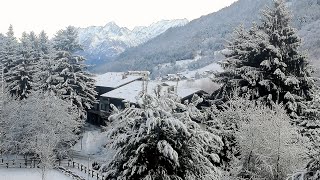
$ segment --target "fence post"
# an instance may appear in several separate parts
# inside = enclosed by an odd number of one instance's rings
[[[83,167],[82,163],[80,167],[82,168],[80,169],[82,173]]]
[[[75,162],[71,162],[73,163],[73,169],[75,166]]]

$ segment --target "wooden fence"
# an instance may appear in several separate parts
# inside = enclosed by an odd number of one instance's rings
[[[77,169],[91,177],[97,180],[105,180],[105,176],[99,173],[99,172],[89,168],[86,166],[80,163],[73,161],[64,159],[62,160],[57,160],[55,165],[59,167],[61,166],[63,167],[67,167]],[[12,159],[8,160],[8,159],[1,158],[0,161],[0,167],[11,168],[40,168],[40,159]],[[67,173],[73,173],[71,172],[73,171],[69,172]]]
[[[89,168],[82,164],[77,162],[72,161],[68,161],[67,167],[70,167],[75,168],[86,174],[88,174],[90,177],[95,178],[98,180],[105,180],[105,176],[94,170]]]
[[[1,158],[0,161],[0,167],[13,168],[39,168],[40,160],[38,159],[11,159],[9,160]]]

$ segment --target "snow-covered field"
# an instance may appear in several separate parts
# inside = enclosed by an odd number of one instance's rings
[[[222,70],[222,69],[220,65],[216,63],[212,63],[208,65],[199,69],[193,70],[189,71],[191,70],[186,70],[180,73],[182,75],[188,78],[193,78],[197,75],[195,74],[204,75],[208,72],[217,72],[215,71],[221,72]]]
[[[0,168],[0,180],[41,180],[42,178],[41,170],[39,169],[30,169],[10,168],[8,169],[4,168]],[[60,172],[55,170],[51,170],[47,172],[46,176],[46,180],[72,180],[72,178],[67,176]]]

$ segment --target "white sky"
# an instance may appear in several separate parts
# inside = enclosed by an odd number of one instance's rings
[[[131,29],[136,26],[144,26],[160,20],[179,19],[187,18],[188,20],[192,20],[204,15],[211,13],[231,4],[237,0],[0,0],[1,7],[0,16],[0,33],[6,33],[10,24],[12,24],[17,37],[20,37],[23,31],[34,31],[38,33],[42,30],[44,30],[51,36],[59,30],[71,25],[78,27],[85,27],[93,25],[98,26],[102,26],[111,21],[113,21],[120,26],[127,27]]]

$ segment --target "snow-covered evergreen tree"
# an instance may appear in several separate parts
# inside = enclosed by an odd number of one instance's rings
[[[0,51],[2,54],[4,46],[5,45],[5,41],[6,37],[1,33],[0,34]]]
[[[4,76],[6,84],[6,90],[13,96],[22,99],[27,97],[30,92],[32,79],[30,67],[29,54],[30,51],[28,43],[26,41],[20,44],[18,42],[14,35],[13,29],[11,25],[10,25],[5,41],[3,49],[1,53],[1,60],[4,65]],[[24,34],[22,40],[26,39],[27,34]]]
[[[53,45],[56,50],[59,51],[66,51],[72,53],[76,52],[77,51],[82,50],[80,43],[79,45],[78,36],[78,32],[76,28],[72,26],[68,26],[65,30],[59,30],[53,40],[54,41]]]
[[[51,48],[49,39],[46,33],[44,32],[46,31],[41,31],[39,35],[38,36],[38,47],[40,51],[41,52],[46,55],[50,53],[48,52],[51,52],[52,49]]]
[[[62,30],[58,32],[54,39],[54,45],[53,45],[55,49],[48,58],[45,58],[41,61],[39,66],[40,70],[37,77],[40,79],[41,84],[39,87],[43,92],[56,95],[65,100],[69,101],[74,105],[78,107],[79,113],[79,117],[83,120],[85,117],[86,110],[90,109],[96,100],[95,95],[96,95],[95,86],[95,82],[93,78],[93,75],[86,71],[86,66],[83,62],[85,58],[72,54],[78,50],[80,46],[78,43],[77,38],[77,30],[73,27],[69,27],[65,30]],[[45,40],[44,36],[42,39]]]
[[[4,36],[4,40],[1,55],[1,61],[4,65],[5,69],[5,73],[6,72],[12,67],[11,62],[16,59],[18,46],[18,42],[15,36],[14,35],[13,29],[12,25],[10,25],[5,37]]]
[[[307,59],[299,50],[301,42],[295,30],[290,26],[291,20],[291,16],[287,9],[283,0],[275,0],[273,8],[267,8],[263,13],[261,25],[255,25],[248,31],[241,27],[235,31],[235,35],[227,47],[230,51],[226,55],[226,59],[222,64],[225,72],[217,74],[218,78],[218,82],[224,83],[223,87],[216,93],[216,98],[227,98],[235,87],[240,89],[240,95],[246,93],[250,94],[252,99],[263,99],[268,102],[273,103],[279,103],[283,102],[288,112],[292,117],[296,117],[301,105],[300,101],[305,100],[311,100],[311,90],[314,85]]]
[[[177,97],[171,94],[167,94],[159,97],[154,97],[150,95],[143,95],[139,101],[139,107],[130,106],[125,109],[120,111],[115,108],[115,113],[108,119],[114,123],[111,130],[108,131],[109,137],[113,141],[112,145],[117,151],[111,163],[107,165],[102,165],[102,171],[106,173],[108,179],[124,179],[133,180],[137,179],[148,180],[157,180],[168,179],[166,180],[181,179],[191,180],[198,179],[209,179],[216,180],[220,179],[220,175],[219,170],[216,166],[220,160],[218,153],[222,144],[220,137],[203,129],[203,128],[191,119],[196,119],[200,121],[202,117],[201,113],[195,107],[202,99],[196,98],[190,103],[181,104],[177,101]]]
[[[11,60],[11,68],[5,73],[7,89],[12,96],[21,99],[27,98],[30,93],[32,88],[33,88],[34,76],[36,69],[35,65],[39,59],[37,52],[35,42],[36,44],[36,36],[32,33],[28,34],[24,32],[22,35],[21,42],[17,48],[17,54],[16,58]]]

